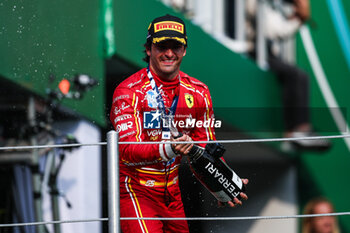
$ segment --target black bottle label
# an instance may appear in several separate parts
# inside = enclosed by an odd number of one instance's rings
[[[190,156],[189,156],[191,168],[197,178],[219,201],[224,202],[232,201],[236,196],[239,200],[241,198],[239,194],[244,191],[245,187],[242,181],[239,177],[224,161],[219,158],[215,158],[209,154],[207,152],[204,148],[200,148],[194,145],[194,150],[190,152]]]
[[[238,196],[243,187],[243,183],[241,179],[237,176],[235,172],[234,172],[229,168],[227,168],[226,175],[224,170],[219,171],[221,170],[219,168],[209,161],[205,168],[214,178],[217,181],[225,188],[225,190],[234,197]],[[221,163],[218,160],[217,163]],[[223,165],[227,166],[226,164]],[[231,172],[231,177],[230,175]]]

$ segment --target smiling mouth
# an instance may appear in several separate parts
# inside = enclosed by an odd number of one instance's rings
[[[174,60],[163,60],[162,63],[166,65],[171,65],[176,61]]]

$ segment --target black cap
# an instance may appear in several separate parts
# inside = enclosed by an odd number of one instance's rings
[[[167,14],[167,15],[156,18],[151,22],[148,28],[147,41],[150,41],[155,44],[156,43],[166,40],[173,39],[171,40],[176,40],[183,44],[183,45],[187,46],[187,41],[186,28],[184,22],[180,18]]]

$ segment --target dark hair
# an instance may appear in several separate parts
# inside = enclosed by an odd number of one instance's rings
[[[145,49],[144,51],[145,55],[143,59],[143,61],[144,61],[149,64],[150,58],[147,53],[146,49],[151,49],[151,42],[152,44],[151,40],[147,40],[145,44],[143,45]]]

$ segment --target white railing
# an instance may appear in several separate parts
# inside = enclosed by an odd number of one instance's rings
[[[231,217],[196,217],[174,218],[150,218],[120,217],[119,206],[119,154],[118,145],[123,144],[165,144],[174,143],[169,141],[165,142],[118,142],[118,135],[116,131],[110,131],[107,135],[107,142],[103,142],[86,144],[77,143],[71,144],[47,145],[25,146],[0,147],[0,151],[9,150],[26,150],[31,149],[54,148],[85,146],[107,145],[108,167],[108,201],[109,207],[108,218],[85,219],[77,220],[68,220],[24,223],[18,223],[0,224],[0,228],[8,227],[31,226],[38,226],[52,224],[74,223],[83,222],[109,221],[109,233],[121,233],[119,221],[122,220],[136,220],[140,219],[147,220],[183,220],[194,221],[198,220],[205,221],[228,220],[232,221],[241,220],[268,220],[281,219],[302,218],[311,217],[334,216],[341,216],[350,215],[350,212],[344,212],[321,214],[278,216],[253,216]],[[192,143],[245,143],[268,142],[294,141],[299,140],[306,140],[350,138],[350,134],[344,134],[342,135],[321,136],[313,137],[287,138],[250,139],[232,140],[204,141],[177,142],[177,144]]]

